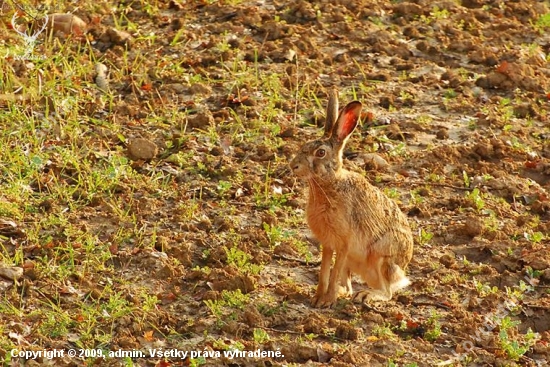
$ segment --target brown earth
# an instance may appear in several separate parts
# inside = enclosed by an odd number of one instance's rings
[[[241,342],[245,350],[281,350],[284,358],[205,358],[203,365],[235,365],[436,366],[546,366],[550,357],[550,203],[550,162],[548,28],[537,27],[539,17],[550,11],[547,1],[398,1],[346,0],[326,1],[179,1],[158,3],[159,12],[151,14],[144,2],[99,3],[97,7],[87,4],[74,13],[88,23],[87,34],[97,58],[112,69],[125,69],[124,58],[141,60],[108,84],[116,99],[111,106],[97,106],[93,100],[81,105],[80,115],[117,122],[118,132],[90,122],[85,129],[99,158],[106,151],[131,159],[132,182],[122,182],[116,191],[144,237],[120,239],[120,231],[134,225],[120,219],[115,209],[101,196],[80,192],[90,203],[70,219],[95,235],[111,252],[105,270],[127,281],[109,285],[131,301],[134,286],[146,287],[161,301],[144,323],[129,315],[113,324],[108,349],[143,350],[155,347],[184,350],[221,350]],[[344,299],[333,309],[314,309],[310,305],[318,271],[318,244],[310,236],[303,217],[306,186],[293,177],[286,165],[303,142],[320,135],[328,88],[338,86],[342,102],[359,98],[365,105],[362,125],[349,141],[345,165],[364,174],[399,203],[415,230],[415,253],[408,270],[413,284],[388,302],[358,305]],[[73,279],[87,293],[100,298],[107,274],[92,274],[86,279]],[[237,289],[250,298],[244,307],[224,306],[217,316],[210,306]],[[175,194],[165,195],[138,180],[162,173]],[[135,365],[187,365],[201,362],[171,358],[161,364],[157,358],[136,358]],[[26,269],[25,280],[46,294],[56,285],[43,282],[40,275]],[[509,338],[530,347],[516,359],[506,351],[503,330]],[[111,10],[138,26],[128,30],[110,18]],[[46,245],[23,250],[29,258],[50,253]],[[45,344],[66,348],[66,340],[53,338]],[[23,237],[6,226],[1,236],[12,238]],[[507,330],[501,322],[506,316],[518,323]],[[58,203],[43,202],[43,211],[55,210]],[[528,329],[538,334],[535,342],[528,344]],[[57,174],[70,177],[69,168],[59,166]],[[233,248],[249,255],[239,263]],[[79,294],[62,293],[61,297],[83,297]],[[261,341],[259,329],[270,336]],[[44,346],[45,341],[39,338],[31,342]],[[69,241],[60,233],[55,240]]]

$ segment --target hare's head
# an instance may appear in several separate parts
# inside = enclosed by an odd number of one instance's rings
[[[342,168],[342,155],[343,149],[348,138],[354,130],[358,123],[362,106],[360,102],[356,101],[351,102],[344,107],[340,114],[338,114],[338,101],[337,92],[334,90],[330,92],[323,138],[305,143],[291,162],[290,167],[297,176],[307,180],[314,179],[324,181],[332,181]]]

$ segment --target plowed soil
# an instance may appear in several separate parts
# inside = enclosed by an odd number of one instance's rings
[[[74,297],[101,296],[104,287],[110,287],[132,302],[135,287],[145,288],[159,299],[154,311],[143,318],[127,315],[103,330],[112,336],[104,349],[145,350],[153,348],[220,352],[229,349],[282,351],[283,358],[163,358],[134,358],[135,365],[279,366],[288,365],[381,366],[547,366],[550,355],[550,226],[549,29],[543,19],[550,11],[548,1],[449,0],[385,1],[359,0],[313,1],[179,1],[151,3],[136,1],[87,3],[76,9],[68,8],[88,23],[86,34],[96,59],[110,67],[109,87],[114,97],[107,106],[81,105],[82,133],[98,160],[105,156],[126,157],[131,174],[113,191],[125,206],[117,208],[101,195],[83,191],[77,199],[89,198],[88,204],[71,214],[70,222],[94,234],[111,255],[105,262],[105,273],[90,271],[72,283],[83,292],[58,294],[70,308]],[[415,253],[407,271],[413,284],[389,301],[358,304],[343,298],[331,310],[310,307],[319,269],[319,244],[311,235],[303,218],[308,187],[293,176],[287,164],[305,141],[320,136],[329,88],[338,87],[342,104],[357,98],[364,104],[361,126],[352,135],[345,153],[345,167],[361,173],[393,199],[408,216],[415,234]],[[27,271],[24,277],[42,292],[29,293],[27,303],[40,305],[40,294],[48,294],[54,285]],[[31,343],[66,349],[68,336],[46,338],[29,336]],[[47,246],[27,247],[22,251],[29,260],[52,253]],[[57,229],[52,232],[54,242],[69,243],[71,237]],[[168,192],[151,186],[152,178],[161,175]],[[112,28],[125,30],[132,37],[127,41],[108,32]],[[98,365],[123,365],[123,359],[97,360]],[[45,202],[44,212],[59,211],[62,204]],[[68,167],[57,167],[58,174],[72,175]],[[117,126],[116,131],[96,121],[105,120]],[[24,235],[3,233],[4,238],[17,238]],[[57,364],[75,364],[75,360],[63,359]],[[355,278],[354,289],[365,287]],[[108,277],[125,280],[109,284]],[[85,256],[77,260],[85,267]]]

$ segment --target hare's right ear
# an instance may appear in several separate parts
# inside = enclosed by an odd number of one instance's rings
[[[362,105],[359,101],[354,101],[349,103],[344,107],[337,120],[333,129],[333,133],[331,136],[331,140],[335,141],[338,145],[343,146],[348,137],[349,137],[356,127],[359,121]]]
[[[328,104],[327,108],[326,119],[324,129],[324,138],[331,138],[335,124],[338,117],[339,102],[338,101],[338,91],[334,86],[329,92]]]

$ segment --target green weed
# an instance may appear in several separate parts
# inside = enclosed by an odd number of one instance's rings
[[[428,329],[425,333],[425,339],[431,342],[435,342],[441,335],[441,325],[439,321],[439,320],[441,316],[434,310],[431,314],[429,318],[426,323],[429,328]]]
[[[474,188],[471,192],[467,193],[466,194],[466,199],[468,199],[473,205],[478,212],[482,212],[481,211],[485,206],[485,202],[482,194],[478,188]]]
[[[259,328],[254,328],[253,335],[254,342],[258,344],[263,344],[267,343],[270,339],[270,337],[268,333],[263,329]]]
[[[499,339],[498,342],[500,347],[509,359],[517,362],[523,355],[529,351],[531,347],[535,344],[540,337],[529,328],[526,334],[522,336],[518,336],[514,338],[510,337],[509,330],[516,327],[521,322],[512,320],[507,316],[500,320],[499,328],[500,330],[498,335]]]
[[[227,264],[233,266],[240,271],[248,274],[257,275],[261,272],[262,266],[257,264],[251,263],[251,256],[247,253],[243,251],[236,247],[224,247],[227,257]]]
[[[420,229],[419,237],[419,241],[420,245],[424,246],[430,242],[434,235],[434,234],[425,230],[422,228]]]
[[[533,25],[534,28],[540,32],[542,32],[548,28],[550,28],[550,13],[548,13],[540,15]]]

